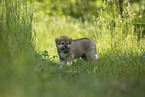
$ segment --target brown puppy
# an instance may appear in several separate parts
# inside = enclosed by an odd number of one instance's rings
[[[68,36],[60,36],[55,39],[58,55],[59,55],[60,63],[64,65],[66,63],[68,65],[72,64],[72,60],[75,59],[79,58],[80,56],[83,60],[87,60],[85,61],[89,60],[93,62],[97,61],[95,60],[98,59],[98,54],[97,56],[95,42],[93,40],[86,38],[79,39],[75,40],[72,40],[72,38]]]

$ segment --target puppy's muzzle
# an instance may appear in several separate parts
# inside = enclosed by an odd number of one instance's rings
[[[69,50],[69,47],[66,45],[65,44],[62,48],[62,50]]]

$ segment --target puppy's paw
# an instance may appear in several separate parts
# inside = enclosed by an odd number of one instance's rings
[[[60,68],[62,68],[62,65],[65,65],[65,62],[60,62]]]
[[[62,65],[60,63],[60,68],[62,68]]]
[[[64,64],[65,66],[65,62],[60,62],[60,67],[61,69]],[[67,62],[66,65],[69,66],[73,63],[71,62]]]
[[[72,63],[73,62],[67,62],[67,66],[70,66]]]
[[[98,59],[99,58],[97,54],[95,54],[96,59]]]

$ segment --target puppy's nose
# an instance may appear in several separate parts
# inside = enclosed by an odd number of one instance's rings
[[[68,48],[67,44],[66,46],[65,44],[65,48]]]

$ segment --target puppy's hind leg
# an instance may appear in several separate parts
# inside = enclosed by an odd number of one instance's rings
[[[83,54],[81,57],[84,61],[88,61],[88,59],[86,55],[87,54]]]
[[[88,59],[89,60],[93,62],[94,62],[98,59],[98,55],[95,53],[91,51],[90,51],[86,53],[86,56]]]

